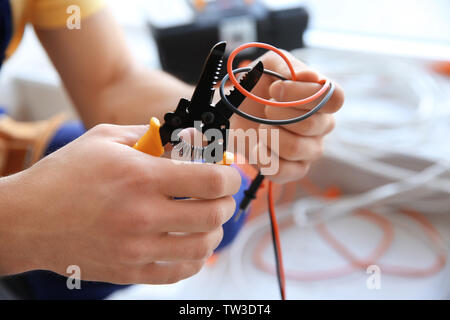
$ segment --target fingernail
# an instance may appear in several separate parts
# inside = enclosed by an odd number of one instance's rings
[[[283,101],[284,97],[284,86],[281,80],[280,80],[273,83],[270,88],[270,94],[272,98],[278,101]]]

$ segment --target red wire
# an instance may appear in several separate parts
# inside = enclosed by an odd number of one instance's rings
[[[279,228],[275,212],[274,198],[273,193],[273,185],[272,181],[269,181],[268,188],[269,210],[270,216],[273,227],[274,235],[274,245],[277,247],[278,257],[275,258],[278,260],[279,270],[280,284],[281,284],[280,288],[281,292],[282,300],[286,300],[285,287],[285,274],[282,256],[281,245],[279,233]]]
[[[264,43],[252,42],[240,46],[231,53],[228,59],[227,66],[227,71],[231,81],[236,89],[244,95],[256,102],[266,105],[278,107],[293,107],[306,104],[315,100],[325,93],[328,89],[330,82],[328,79],[318,81],[318,83],[323,85],[321,89],[310,97],[296,101],[282,102],[264,99],[253,94],[248,91],[240,85],[235,76],[232,68],[235,57],[242,51],[248,48],[257,47],[272,51],[279,55],[286,63],[290,71],[292,81],[296,81],[296,74],[293,66],[291,62],[281,50],[273,46]],[[274,242],[279,256],[276,257],[279,268],[279,278],[281,295],[283,300],[285,300],[285,275],[282,257],[278,225],[275,212],[273,194],[273,187],[272,182],[269,182],[269,191],[268,195],[269,205],[269,214],[270,214],[273,231]]]

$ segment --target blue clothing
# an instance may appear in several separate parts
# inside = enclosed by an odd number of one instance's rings
[[[12,14],[10,5],[9,0],[0,0],[0,69],[5,57],[5,53],[11,40],[13,32],[13,27]]]

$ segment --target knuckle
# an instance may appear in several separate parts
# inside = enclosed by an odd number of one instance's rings
[[[306,162],[301,164],[301,168],[299,169],[300,175],[301,178],[305,177],[309,172],[311,164],[309,163],[311,162]]]
[[[336,126],[336,120],[334,116],[330,116],[329,119],[329,127],[327,131],[327,133],[328,133],[334,130]]]
[[[233,196],[229,196],[225,198],[225,201],[227,201],[229,208],[230,218],[233,215],[236,210],[236,202]]]
[[[307,176],[310,170],[310,166],[308,165],[305,169],[303,177]]]
[[[300,134],[306,134],[310,133],[312,126],[311,122],[314,117],[314,116],[311,117],[303,121],[301,121],[298,123],[293,124],[289,125],[295,133]]]
[[[199,261],[208,259],[213,253],[214,251],[220,243],[222,239],[223,235],[223,228],[221,227],[211,232],[205,234],[200,241],[199,248],[196,258],[193,260]]]
[[[330,108],[333,113],[336,112],[343,106],[345,98],[344,92],[341,87],[337,84],[336,83],[336,88],[335,93],[334,93],[330,102]]]
[[[277,54],[271,51],[267,51],[269,52],[264,53],[264,55],[260,58],[265,61],[269,61],[273,59],[277,59],[280,57]]]
[[[220,168],[218,168],[212,172],[209,178],[209,183],[208,188],[210,191],[212,196],[221,196],[225,193],[226,189],[226,182],[227,178],[223,170],[220,170]]]
[[[200,272],[203,267],[205,262],[204,261],[200,261],[198,262],[194,262],[189,273],[189,277],[194,275]]]
[[[229,183],[230,187],[227,194],[230,196],[235,194],[240,190],[242,181],[241,175],[237,169],[229,167],[228,169],[232,169],[231,170],[229,174],[229,179],[227,182]]]
[[[316,115],[313,115],[313,116],[309,118],[304,121],[299,123],[300,131],[306,134],[310,133],[314,128],[315,127],[315,123]]]
[[[218,232],[215,237],[216,237],[214,245],[211,251],[213,252],[220,244],[222,241],[224,233],[224,231],[222,227],[221,226],[218,230]]]
[[[224,223],[230,219],[233,215],[236,209],[236,204],[235,199],[231,196],[227,196],[221,200],[223,203],[223,219],[224,219],[223,223]]]
[[[270,51],[269,51],[262,55],[260,60],[263,61],[264,65],[269,69],[275,69],[275,70],[279,69],[279,64],[284,61],[283,60],[279,55],[274,52]],[[282,52],[285,53],[286,55],[286,52]]]
[[[289,159],[287,160],[294,160],[302,153],[303,149],[303,142],[301,138],[292,138],[294,139],[289,139],[288,146],[286,150],[285,149],[286,155]]]
[[[226,210],[223,205],[224,204],[218,204],[213,206],[209,212],[208,214],[206,223],[209,228],[214,229],[215,229],[221,226],[224,222],[226,214]]]
[[[208,240],[204,239],[201,241],[200,241],[193,251],[193,256],[191,257],[195,260],[200,260],[205,258],[208,257],[211,250],[210,251],[210,246]]]
[[[316,159],[320,158],[323,155],[324,151],[323,141],[320,137],[315,144],[315,149],[313,154],[313,158]]]
[[[115,127],[115,126],[110,124],[106,124],[102,123],[104,124],[99,124],[95,126],[91,129],[92,132],[99,135],[110,135]]]

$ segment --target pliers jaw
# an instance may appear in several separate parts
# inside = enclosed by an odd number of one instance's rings
[[[172,136],[175,130],[196,127],[196,121],[201,122],[201,130],[203,134],[214,123],[217,117],[212,101],[214,96],[215,86],[218,82],[221,69],[223,64],[223,60],[226,48],[226,42],[218,42],[211,50],[205,62],[201,75],[190,101],[186,99],[182,98],[174,112],[167,113],[164,118],[165,123],[161,128],[161,135],[162,143],[167,144],[168,142],[177,143],[179,138],[174,140]]]
[[[175,112],[170,112],[165,114],[164,119],[164,124],[161,126],[160,133],[163,146],[170,142],[175,143],[179,142],[179,137],[177,136],[173,137],[177,130],[193,127],[193,122],[188,112],[190,104],[189,100],[181,98]]]
[[[162,144],[165,145],[170,142],[175,146],[182,141],[178,134],[180,130],[188,128],[195,128],[207,137],[207,145],[202,152],[212,156],[212,162],[219,162],[223,158],[223,154],[226,150],[228,131],[230,124],[229,118],[227,118],[221,114],[216,106],[209,104],[192,108],[192,102],[186,99],[181,99],[175,112],[166,113],[164,117],[164,125],[160,128],[160,133]],[[213,129],[220,131],[220,135],[213,131]],[[219,154],[215,152],[217,147],[219,147]],[[215,141],[219,135],[219,141]]]

